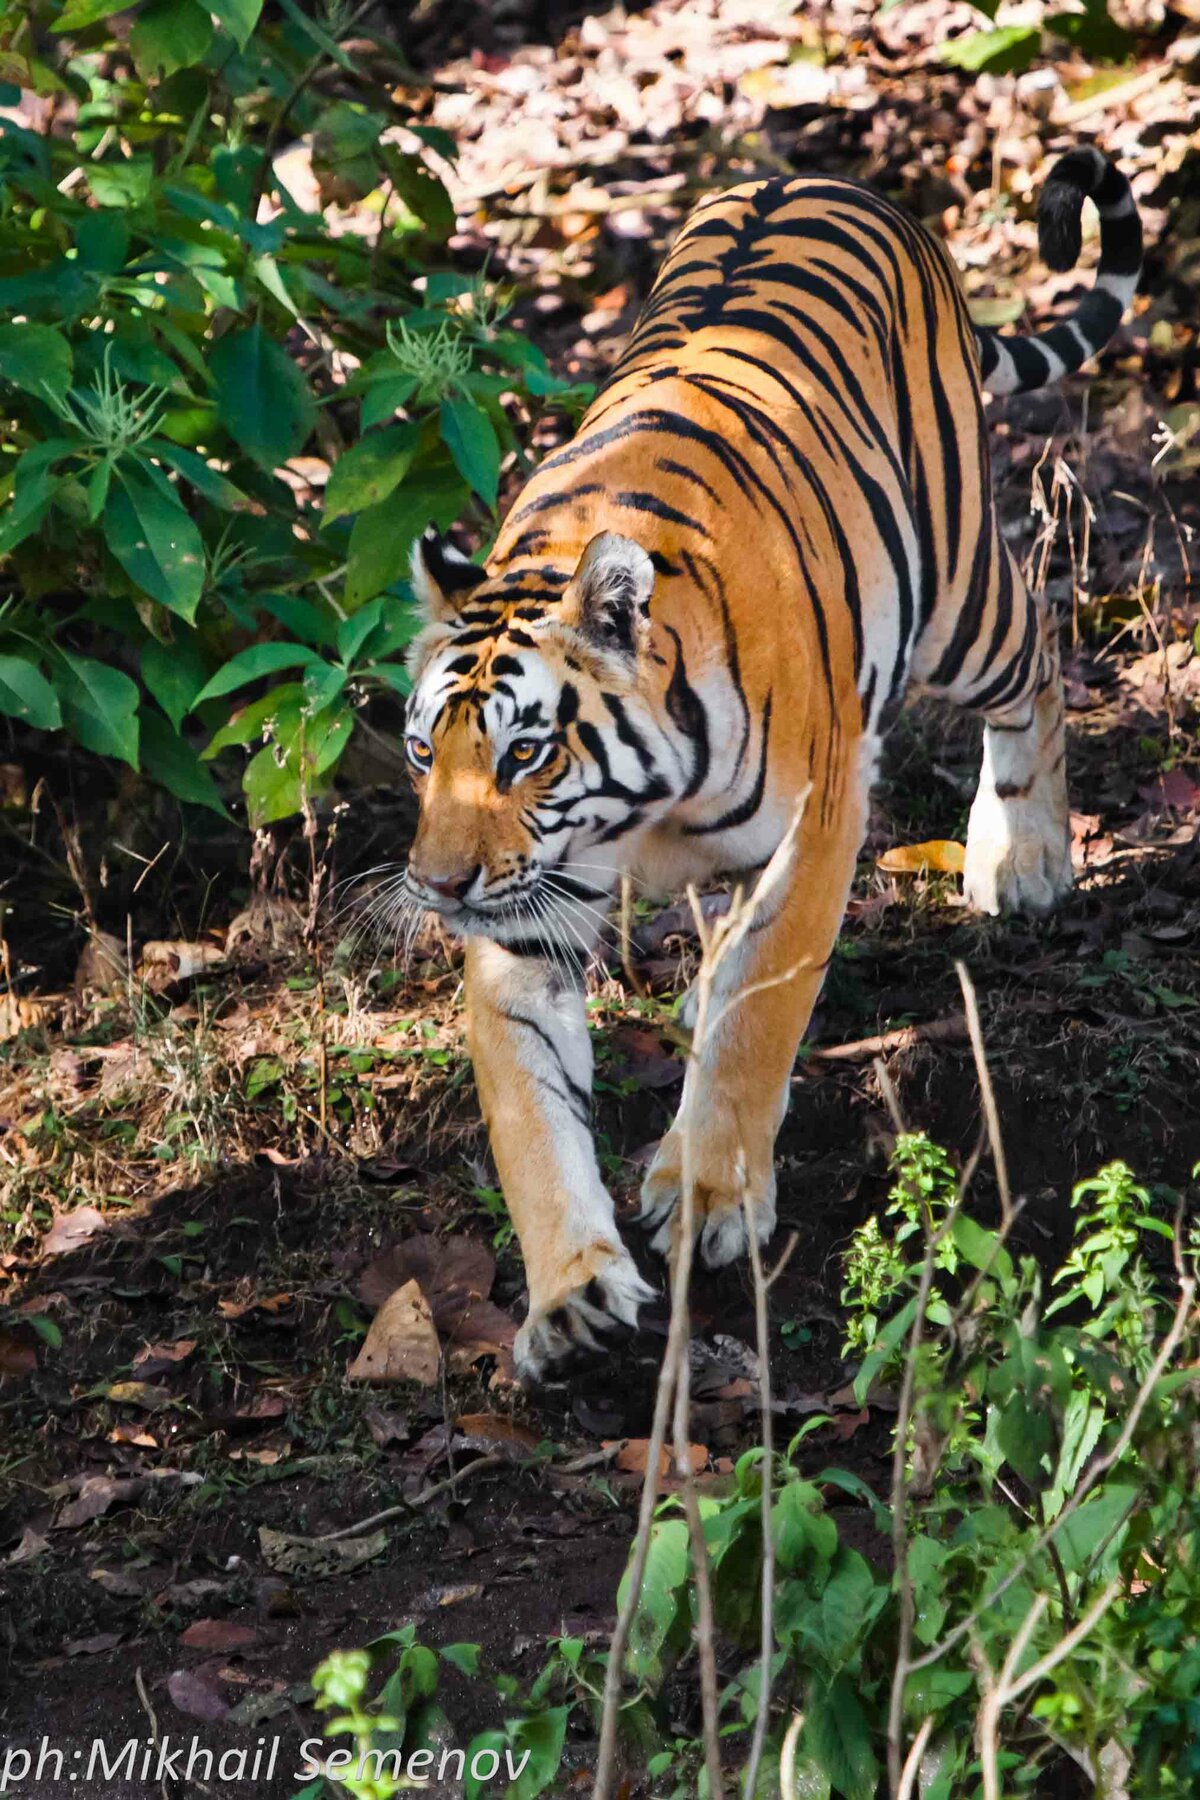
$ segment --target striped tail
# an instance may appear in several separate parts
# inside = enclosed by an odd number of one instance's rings
[[[1056,163],[1041,192],[1038,214],[1039,247],[1044,262],[1056,272],[1073,268],[1081,247],[1082,202],[1089,196],[1095,202],[1101,220],[1101,251],[1095,285],[1068,320],[1036,336],[1001,336],[989,329],[976,327],[983,387],[996,396],[1038,388],[1076,370],[1107,343],[1116,330],[1135,291],[1141,267],[1142,229],[1129,181],[1121,171],[1098,150],[1089,146],[1068,152]]]

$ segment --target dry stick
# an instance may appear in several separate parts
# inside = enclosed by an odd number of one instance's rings
[[[677,1474],[681,1482],[681,1495],[689,1532],[697,1603],[696,1637],[700,1676],[705,1761],[710,1794],[720,1797],[724,1794],[720,1760],[717,1673],[715,1651],[715,1626],[708,1555],[689,1453],[688,1414],[690,1391],[690,1365],[685,1351],[677,1376],[675,1401],[674,1434]]]
[[[917,1367],[934,1270],[935,1253],[944,1228],[928,1235],[918,1291],[916,1311],[910,1331],[894,1435],[891,1493],[892,1540],[900,1603],[899,1639],[890,1696],[887,1735],[889,1790],[894,1797],[900,1793],[904,1753],[903,1738],[903,1711],[904,1689],[908,1674],[915,1619],[915,1602],[908,1558],[908,1429],[912,1415]],[[951,1220],[957,1210],[957,1201],[947,1216]]]
[[[471,1476],[502,1465],[512,1459],[500,1454],[489,1454],[480,1457],[408,1500],[380,1511],[364,1519],[309,1540],[314,1543],[328,1543],[356,1537],[393,1520],[407,1516]]]
[[[1007,1223],[1012,1217],[1012,1199],[995,1095],[986,1058],[975,988],[965,964],[956,960],[955,968],[963,994],[968,1033],[973,1051],[984,1113],[1000,1197],[1002,1220]]]
[[[611,1800],[615,1775],[618,1721],[625,1655],[642,1588],[648,1556],[668,1421],[688,1342],[687,1297],[694,1251],[694,1181],[692,1132],[686,1115],[681,1130],[681,1187],[678,1234],[671,1278],[668,1336],[659,1375],[636,1533],[630,1560],[626,1596],[618,1611],[610,1644],[602,1704],[599,1745],[592,1800]],[[720,963],[741,942],[760,903],[791,858],[811,784],[799,795],[791,826],[764,869],[747,904],[736,897],[731,912],[708,928],[694,887],[687,890],[703,955],[696,983],[697,1007],[692,1056],[699,1054],[710,1025],[708,1014],[713,982]],[[705,1717],[706,1761],[710,1761],[709,1719]],[[719,1758],[713,1800],[720,1794]],[[727,1002],[717,1015],[722,1018],[732,1002]]]
[[[1197,1289],[1196,1277],[1187,1276],[1180,1281],[1181,1294],[1171,1325],[1158,1354],[1133,1400],[1125,1425],[1112,1448],[1092,1464],[1063,1508],[998,1584],[970,1614],[927,1651],[910,1662],[908,1673],[915,1673],[939,1661],[969,1633],[981,1618],[1024,1574],[1034,1559],[1049,1545],[1068,1518],[1072,1516],[1095,1486],[1120,1460],[1127,1450],[1154,1389],[1167,1367],[1188,1324]]]
[[[780,1762],[780,1782],[781,1800],[797,1800],[795,1780],[795,1764],[798,1741],[804,1722],[804,1713],[795,1712],[785,1735],[781,1749]]]
[[[873,1058],[889,1052],[905,1050],[925,1042],[958,1042],[968,1035],[967,1021],[962,1013],[955,1013],[921,1024],[899,1027],[882,1034],[835,1045],[813,1046],[807,1051],[806,1061],[837,1061]]]
[[[911,1800],[912,1791],[918,1775],[922,1758],[932,1731],[934,1720],[931,1714],[922,1723],[908,1753],[901,1776],[895,1800]]]
[[[707,1550],[693,1484],[687,1429],[689,1382],[688,1345],[690,1337],[689,1287],[695,1223],[695,1149],[691,1115],[684,1110],[681,1131],[681,1186],[677,1266],[682,1266],[687,1245],[687,1275],[672,1294],[673,1314],[677,1309],[681,1327],[676,1337],[674,1374],[675,1404],[674,1431],[677,1468],[683,1487],[683,1501],[689,1529],[697,1603],[697,1648],[699,1660],[704,1750],[710,1793],[717,1800],[724,1800],[720,1759],[715,1644]],[[697,981],[697,1005],[692,1055],[699,1056],[706,1041],[713,979],[721,958],[721,946],[728,932],[706,930],[697,893],[689,887],[688,895],[698,930],[702,956]],[[681,1110],[687,1106],[686,1088]]]
[[[743,1204],[755,1296],[756,1349],[759,1361],[759,1375],[762,1445],[762,1552],[760,1660],[758,1707],[743,1787],[744,1800],[751,1800],[756,1790],[758,1774],[764,1747],[769,1712],[773,1647],[773,1609],[775,1558],[772,1530],[773,1464],[773,1430],[768,1333],[768,1282],[764,1277],[761,1255],[747,1196],[743,1191]],[[774,1274],[777,1275],[797,1240],[794,1233]]]

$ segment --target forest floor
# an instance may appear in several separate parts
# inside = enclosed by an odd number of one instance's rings
[[[114,834],[107,881],[89,873],[87,793],[60,789],[64,852],[50,854],[14,800],[4,840],[23,870],[8,928],[15,953],[45,974],[0,1029],[0,1722],[14,1743],[191,1733],[222,1745],[280,1735],[279,1774],[259,1792],[292,1795],[300,1741],[317,1734],[306,1677],[327,1652],[414,1620],[425,1642],[479,1642],[492,1666],[529,1678],[558,1633],[605,1641],[632,1525],[665,1314],[653,1311],[629,1347],[568,1386],[523,1394],[510,1373],[523,1276],[493,1184],[463,1041],[457,950],[429,934],[406,969],[356,939],[352,887],[310,919],[311,901],[404,849],[412,805],[393,788],[365,786],[320,820],[314,842],[259,844],[252,882],[238,847]],[[1094,135],[1133,171],[1151,242],[1145,298],[1097,373],[993,408],[997,488],[1011,542],[1063,611],[1078,886],[1049,923],[986,922],[962,909],[953,872],[888,870],[891,847],[961,842],[978,762],[977,728],[921,704],[892,733],[847,923],[794,1083],[794,1102],[779,1142],[779,1247],[798,1241],[770,1297],[773,1367],[783,1435],[827,1412],[798,1454],[813,1472],[834,1463],[885,1485],[889,1397],[854,1406],[842,1357],[839,1251],[886,1194],[890,1123],[872,1060],[882,1054],[906,1116],[965,1163],[980,1136],[980,1103],[954,962],[966,963],[978,993],[1015,1193],[1027,1197],[1016,1245],[1044,1259],[1064,1247],[1071,1184],[1120,1156],[1148,1183],[1183,1191],[1200,1156],[1200,819],[1197,483],[1196,294],[1200,273],[1197,51],[1127,68],[1107,85],[1078,60],[1054,66],[1051,91],[939,68],[932,47],[954,8],[903,6],[861,40],[851,12],[755,24],[765,9],[666,5],[553,26],[542,43],[473,36],[450,7],[413,51],[431,72],[415,103],[462,139],[460,259],[511,271],[522,293],[517,315],[565,372],[592,377],[610,364],[690,198],[711,185],[782,167],[837,169],[879,182],[945,234],[988,323],[1022,294],[1040,319],[1078,293],[1076,277],[1035,278],[1027,196],[1047,154]],[[686,909],[641,899],[629,950],[638,992],[616,953],[591,975],[599,1143],[624,1219],[633,1213],[640,1168],[671,1117],[684,1070],[669,1021],[697,951]],[[749,1276],[737,1267],[697,1281],[692,1429],[702,1483],[718,1484],[758,1434]],[[381,1299],[412,1275],[430,1300],[444,1355],[431,1383],[346,1379]],[[407,1501],[404,1518],[333,1549],[306,1541]],[[476,1686],[450,1683],[447,1705],[460,1739],[486,1721]],[[842,1530],[882,1557],[868,1510],[843,1507]],[[996,1195],[986,1158],[972,1192],[985,1220]]]

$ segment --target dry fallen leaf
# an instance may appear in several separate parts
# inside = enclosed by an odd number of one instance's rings
[[[180,1643],[189,1648],[228,1654],[234,1654],[248,1649],[259,1641],[259,1633],[253,1628],[230,1621],[203,1617],[187,1627],[180,1637]]]
[[[290,1292],[282,1292],[270,1296],[254,1297],[245,1300],[225,1299],[219,1300],[217,1304],[218,1310],[227,1320],[236,1321],[256,1310],[274,1316],[292,1304],[295,1295]]]
[[[150,941],[143,946],[138,975],[152,992],[158,992],[176,982],[182,982],[225,962],[225,953],[212,944],[177,941]]]
[[[108,1631],[80,1639],[70,1640],[63,1645],[63,1650],[68,1659],[83,1655],[100,1655],[112,1650],[121,1640],[123,1633]]]
[[[510,1359],[517,1329],[510,1316],[489,1301],[471,1301],[457,1319],[450,1319],[434,1314],[445,1338],[449,1367],[456,1372],[464,1370],[485,1356],[496,1356],[503,1362]]]
[[[32,1373],[37,1367],[37,1355],[33,1342],[25,1340],[8,1331],[0,1331],[0,1377],[23,1377]]]
[[[892,874],[918,874],[930,872],[961,874],[964,866],[965,850],[963,845],[953,840],[930,840],[916,844],[893,847],[877,860],[877,866],[882,872]]]
[[[471,1299],[485,1299],[490,1294],[495,1271],[495,1258],[486,1245],[466,1237],[440,1239],[430,1234],[415,1234],[378,1255],[364,1270],[358,1281],[358,1293],[364,1304],[374,1309],[381,1307],[393,1292],[411,1282],[418,1283],[438,1323],[441,1305],[456,1300],[460,1305]]]
[[[440,1347],[430,1308],[417,1282],[411,1279],[389,1296],[375,1317],[357,1356],[346,1373],[349,1380],[389,1382],[412,1381],[431,1386],[437,1383],[440,1364]]]
[[[133,1366],[141,1379],[149,1379],[168,1372],[171,1368],[187,1360],[195,1352],[197,1340],[184,1338],[173,1342],[145,1344],[134,1357]]]
[[[387,1542],[386,1534],[382,1529],[366,1536],[325,1542],[302,1537],[259,1526],[259,1540],[264,1558],[270,1568],[281,1574],[306,1576],[315,1579],[346,1573],[384,1553]]]
[[[40,1253],[46,1258],[66,1254],[82,1247],[94,1236],[108,1229],[107,1221],[96,1207],[84,1205],[67,1212],[55,1213],[50,1230],[42,1240]]]
[[[26,1526],[18,1543],[4,1560],[6,1566],[14,1566],[31,1561],[48,1551],[50,1547],[48,1539],[41,1535],[31,1526]]]
[[[483,1445],[513,1445],[534,1450],[540,1440],[538,1434],[503,1414],[479,1413],[462,1415],[454,1421],[455,1430]]]
[[[110,1401],[120,1404],[136,1406],[145,1411],[155,1412],[165,1410],[174,1404],[172,1396],[165,1390],[145,1381],[127,1380],[110,1384],[106,1391],[106,1396]]]
[[[119,939],[108,933],[93,931],[81,954],[74,976],[74,985],[77,995],[84,996],[94,994],[106,997],[125,993],[128,985],[128,967],[125,947]]]
[[[645,1474],[649,1467],[650,1442],[646,1439],[629,1439],[618,1449],[615,1461],[616,1468],[626,1473]],[[705,1446],[691,1443],[688,1447],[689,1462],[693,1473],[699,1473],[708,1461],[709,1453]],[[674,1472],[675,1464],[674,1451],[664,1447],[660,1452],[659,1475],[668,1476]]]
[[[56,1530],[77,1528],[103,1515],[115,1504],[132,1501],[140,1496],[146,1487],[142,1478],[118,1479],[102,1475],[94,1475],[84,1478],[77,1495],[54,1520],[52,1528]]]
[[[214,1722],[226,1718],[229,1708],[214,1677],[208,1676],[202,1671],[177,1670],[170,1674],[167,1681],[167,1689],[174,1706],[187,1716],[207,1722]]]

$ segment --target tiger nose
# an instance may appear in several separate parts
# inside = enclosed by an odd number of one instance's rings
[[[470,889],[480,871],[481,865],[477,865],[465,873],[440,875],[425,875],[423,879],[426,887],[444,898],[452,900],[461,900]]]

